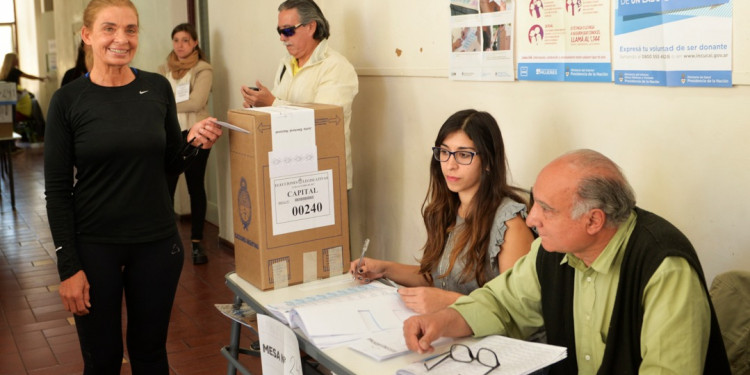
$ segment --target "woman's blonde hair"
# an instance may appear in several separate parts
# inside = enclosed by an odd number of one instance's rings
[[[107,7],[114,6],[126,7],[131,8],[135,13],[139,24],[139,18],[138,11],[134,4],[129,0],[91,0],[85,9],[83,15],[83,23],[84,27],[91,29],[98,12]]]
[[[6,80],[9,73],[17,64],[18,59],[16,54],[11,52],[5,55],[2,67],[0,70],[0,81]]]

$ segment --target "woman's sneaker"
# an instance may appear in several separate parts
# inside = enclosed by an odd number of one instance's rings
[[[196,242],[192,242],[192,261],[194,265],[203,264],[207,263],[208,260],[204,250],[200,244],[200,243]]]

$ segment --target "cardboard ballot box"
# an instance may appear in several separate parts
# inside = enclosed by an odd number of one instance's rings
[[[235,256],[236,271],[239,276],[263,290],[334,276],[347,271],[350,263],[346,165],[343,112],[341,106],[308,104],[292,107],[272,107],[232,110],[228,111],[228,122],[249,132],[225,129],[229,132]]]
[[[9,104],[0,104],[0,138],[7,138],[12,137],[13,129],[13,122],[15,115],[13,105]]]
[[[15,116],[15,110],[14,106],[17,100],[17,89],[15,83],[11,82],[0,81],[0,138],[7,138],[12,137],[13,129],[13,124]]]

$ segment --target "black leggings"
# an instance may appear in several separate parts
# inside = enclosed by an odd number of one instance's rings
[[[122,305],[124,291],[127,314],[127,327],[126,342],[133,375],[169,374],[166,347],[167,335],[171,311],[184,259],[184,251],[179,235],[175,235],[167,239],[143,244],[123,245],[77,243],[78,251],[90,288],[90,314],[83,316],[74,316],[84,362],[84,375],[119,374],[123,358]]]
[[[200,149],[184,173],[190,198],[191,214],[191,240],[202,240],[207,207],[207,201],[204,183],[204,177],[210,150]],[[168,185],[171,197],[173,202],[179,175],[168,175]]]

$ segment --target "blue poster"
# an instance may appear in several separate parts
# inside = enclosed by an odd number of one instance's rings
[[[661,86],[728,87],[732,86],[732,5],[730,0],[616,0],[615,19],[614,56],[614,79],[616,84]]]

